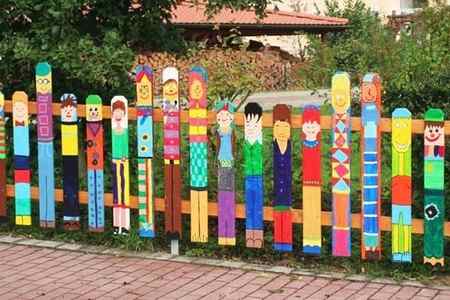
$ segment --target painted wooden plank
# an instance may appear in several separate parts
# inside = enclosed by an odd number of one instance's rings
[[[307,254],[320,255],[321,249],[321,138],[320,115],[320,107],[313,105],[305,105],[303,113],[302,138],[303,143],[303,210],[304,214],[303,237],[303,252]]]
[[[381,137],[380,126],[381,104],[381,79],[378,74],[368,73],[363,78],[361,88],[361,126],[362,130],[361,135],[361,158],[362,210],[362,236],[361,253],[362,259],[375,260],[381,259],[381,245],[380,216],[381,200],[380,196],[381,188]]]
[[[111,107],[112,117],[111,121],[112,131],[112,163],[113,185],[113,200],[114,204],[113,209],[113,225],[115,229],[115,233],[122,234],[126,234],[130,229],[130,210],[129,187],[130,183],[129,172],[128,125],[128,104],[127,99],[123,96],[114,96],[111,101]]]
[[[163,89],[163,106],[164,150],[164,154],[165,194],[165,230],[167,235],[172,241],[172,245],[181,238],[182,231],[181,224],[181,190],[182,186],[180,168],[180,116],[179,83],[178,70],[173,67],[164,68],[162,73]]]
[[[8,222],[7,213],[7,205],[6,200],[7,202],[6,191],[6,181],[7,183],[6,176],[7,178],[6,171],[6,144],[5,109],[4,105],[5,101],[3,93],[0,92],[0,224]]]
[[[244,145],[244,165],[245,187],[246,226],[246,243],[247,247],[256,248],[262,248],[264,240],[263,208],[264,202],[264,186],[263,175],[264,173],[263,154],[262,108],[258,103],[252,102],[246,105],[244,111],[245,117],[244,134],[245,138]]]
[[[64,203],[63,220],[64,230],[80,230],[80,209],[78,195],[79,186],[78,165],[78,134],[77,99],[74,94],[64,94],[61,98],[61,146],[63,178]]]
[[[154,92],[153,70],[147,65],[138,65],[136,68],[136,84],[137,100],[136,104],[137,114],[137,135],[138,169],[138,187],[139,209],[139,236],[145,238],[151,238],[155,237],[154,213],[154,196],[153,173],[152,165],[153,151],[153,90]]]
[[[207,99],[207,72],[203,67],[194,66],[189,73],[188,84],[189,114],[189,130],[190,152],[190,189],[191,211],[191,241],[204,243],[208,241],[208,193],[207,189],[208,183],[208,145],[207,126],[208,122]]]
[[[425,114],[424,147],[424,193],[425,197],[424,202],[424,263],[428,263],[434,266],[438,264],[444,267],[444,232],[443,228],[445,217],[444,180],[445,158],[445,138],[443,126],[444,114],[441,109],[435,109],[431,108]]]
[[[88,221],[89,231],[94,232],[103,232],[105,224],[104,215],[104,137],[104,133],[102,113],[102,99],[97,95],[89,95],[86,100],[86,151],[87,165],[88,187]]]
[[[38,157],[38,173],[39,177],[40,205],[40,226],[46,228],[55,228],[55,207],[54,190],[55,186],[54,177],[54,150],[53,141],[54,137],[53,128],[52,101],[52,73],[51,66],[46,62],[39,62],[36,67],[36,90],[37,112]]]
[[[350,165],[351,161],[351,86],[349,73],[343,72],[337,72],[332,79],[332,99],[331,104],[333,109],[331,134],[332,136],[331,161],[332,177],[331,175],[332,193],[332,210],[333,214],[332,235],[332,255],[347,257],[351,256],[351,200],[350,196],[351,190],[351,169]]]
[[[392,207],[392,260],[395,262],[412,262],[412,238],[411,234],[412,224],[412,210],[411,206],[412,202],[411,181],[411,113],[405,108],[396,108],[392,114],[392,178],[391,185]]]
[[[274,190],[273,201],[274,241],[273,246],[275,250],[283,252],[292,252],[292,215],[291,211],[292,199],[292,164],[291,160],[292,155],[291,129],[291,112],[289,107],[284,104],[277,104],[273,110],[273,170],[274,174],[273,185],[273,192]]]
[[[32,225],[31,210],[31,203],[30,186],[31,178],[30,155],[29,125],[28,102],[28,95],[21,91],[13,93],[13,130],[14,164],[15,196],[15,221],[17,225]]]
[[[235,234],[235,180],[234,157],[234,115],[236,108],[233,103],[226,99],[217,101],[215,105],[215,109],[217,113],[217,149],[218,171],[218,232],[218,241],[219,245],[235,245],[236,241]]]

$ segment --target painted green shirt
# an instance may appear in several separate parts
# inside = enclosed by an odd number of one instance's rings
[[[263,161],[262,144],[256,141],[253,145],[246,141],[245,140],[244,147],[244,157],[245,161],[244,164],[245,176],[263,175]]]
[[[113,133],[112,136],[112,155],[113,159],[119,159],[128,158],[128,129],[125,129],[121,134]]]

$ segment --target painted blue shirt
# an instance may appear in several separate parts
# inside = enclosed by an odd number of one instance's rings
[[[277,143],[273,140],[273,161],[274,183],[274,195],[273,206],[291,206],[292,200],[292,196],[291,192],[292,188],[291,157],[291,142],[289,139],[287,146],[287,148],[284,154],[282,154]]]

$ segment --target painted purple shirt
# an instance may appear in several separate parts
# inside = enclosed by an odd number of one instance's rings
[[[292,200],[292,196],[291,192],[292,188],[292,176],[291,169],[292,165],[291,160],[291,142],[289,139],[286,150],[284,154],[282,154],[277,143],[273,140],[273,159],[274,181],[274,195],[273,206],[291,206]]]
[[[52,107],[52,94],[37,94],[37,104],[38,126],[38,142],[47,142],[53,140],[53,130]]]

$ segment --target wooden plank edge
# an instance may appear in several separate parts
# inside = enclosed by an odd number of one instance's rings
[[[423,234],[423,219],[412,219],[412,233],[417,234]],[[321,216],[322,226],[332,226],[332,213],[328,211],[322,211]],[[391,218],[387,216],[381,216],[381,231],[391,231]],[[236,207],[236,218],[241,219],[245,219],[245,205],[237,202]],[[292,209],[293,219],[293,223],[302,224],[302,210],[298,209]],[[352,214],[352,228],[357,229],[361,228],[361,214]],[[264,221],[273,221],[273,211],[272,207],[264,206]],[[211,216],[217,217],[217,202],[208,202],[208,215]],[[164,211],[164,199],[160,198],[155,198],[155,210],[162,212]],[[190,214],[190,200],[182,200],[182,214]],[[84,204],[88,204],[88,192],[84,191],[80,191],[79,194],[80,203]],[[39,191],[38,187],[31,187],[31,198],[36,201],[39,201]],[[105,193],[104,195],[105,205],[112,208],[112,193]],[[63,189],[55,189],[55,197],[56,201],[61,202],[63,201]],[[7,185],[7,195],[10,199],[14,197],[14,185]],[[132,208],[137,209],[138,205],[138,196],[131,196],[130,199]],[[450,237],[450,222],[445,222],[445,236]]]

